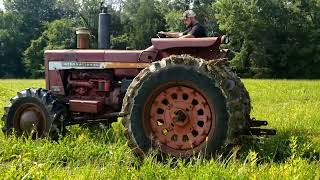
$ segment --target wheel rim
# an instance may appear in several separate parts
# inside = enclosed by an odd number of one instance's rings
[[[200,91],[189,86],[170,86],[172,87],[162,88],[151,102],[149,113],[149,121],[151,128],[153,141],[154,139],[160,144],[162,151],[174,154],[178,152],[182,153],[192,149],[194,150],[206,142],[215,127],[215,117],[212,116],[213,109]]]
[[[27,135],[32,135],[36,134],[41,135],[44,133],[45,127],[45,117],[44,113],[41,108],[37,105],[33,103],[26,103],[19,107],[16,112],[14,116],[14,123],[16,128],[14,128],[20,131],[17,133],[27,133]]]

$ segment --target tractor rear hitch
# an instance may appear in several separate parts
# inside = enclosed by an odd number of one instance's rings
[[[268,122],[264,120],[257,120],[254,118],[249,121],[249,123],[248,128],[243,131],[242,135],[260,136],[268,136],[276,135],[276,130],[274,129],[267,129],[255,128],[258,127],[264,126],[268,125]]]
[[[268,122],[264,120],[256,120],[254,117],[253,119],[249,121],[249,126],[252,127],[256,127],[267,126],[268,124]]]
[[[244,131],[243,135],[259,136],[265,136],[270,135],[268,136],[276,135],[276,130],[274,129],[266,129],[254,128],[250,128],[248,129],[245,131]]]

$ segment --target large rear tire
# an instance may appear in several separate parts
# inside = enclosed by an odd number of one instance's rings
[[[250,118],[250,102],[249,95],[239,78],[227,68],[224,64],[217,61],[206,62],[206,61],[189,56],[173,56],[154,63],[150,67],[143,70],[140,73],[133,81],[129,87],[124,100],[122,110],[126,115],[123,119],[123,123],[126,128],[126,136],[129,142],[129,146],[133,149],[136,154],[143,155],[152,148],[157,149],[159,153],[181,157],[188,157],[199,153],[203,155],[212,155],[219,151],[222,147],[238,142],[238,134],[242,129],[246,127],[247,122]]]
[[[19,137],[23,135],[30,136],[35,139],[36,138],[48,137],[54,140],[58,140],[60,135],[65,135],[66,130],[63,123],[66,115],[66,109],[64,105],[55,100],[53,96],[46,90],[29,88],[23,91],[17,93],[17,95],[10,100],[11,104],[7,107],[5,107],[5,113],[2,118],[4,122],[3,132],[7,135],[14,133],[15,135]]]

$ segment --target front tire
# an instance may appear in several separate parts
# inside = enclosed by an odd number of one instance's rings
[[[30,88],[20,92],[18,92],[16,96],[10,100],[11,104],[7,107],[5,107],[5,113],[2,118],[4,122],[3,132],[7,135],[14,133],[15,135],[19,137],[23,135],[30,136],[34,139],[44,137],[48,137],[51,139],[55,140],[59,139],[59,135],[64,135],[66,131],[63,123],[65,116],[66,110],[63,104],[61,104],[57,101],[54,98],[47,90]]]
[[[126,128],[126,136],[129,141],[129,146],[133,148],[134,152],[139,155],[143,155],[152,148],[158,149],[160,153],[173,155],[179,157],[188,157],[198,153],[205,155],[211,155],[215,153],[225,145],[231,144],[237,141],[237,134],[245,125],[246,121],[250,115],[250,103],[249,96],[243,85],[238,77],[223,65],[218,63],[209,63],[201,59],[194,58],[190,56],[172,56],[158,62],[153,63],[150,67],[143,70],[134,80],[130,85],[125,97],[122,110],[126,115],[123,121]]]

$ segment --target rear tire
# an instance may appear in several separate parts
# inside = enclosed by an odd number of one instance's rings
[[[143,70],[139,74],[133,81],[129,87],[124,100],[122,110],[126,115],[123,119],[123,123],[126,128],[126,136],[129,141],[129,146],[133,149],[135,153],[142,156],[152,148],[157,149],[159,153],[181,157],[188,157],[199,153],[203,155],[213,155],[223,147],[231,144],[235,144],[238,140],[238,134],[242,129],[246,127],[246,121],[250,119],[250,102],[249,95],[238,77],[227,68],[224,64],[217,61],[207,62],[201,59],[194,58],[190,56],[173,56],[154,63],[150,67]],[[177,94],[177,99],[171,98],[173,94]]]
[[[46,90],[29,88],[29,89],[17,93],[17,95],[10,100],[11,104],[7,107],[5,107],[5,113],[2,118],[4,122],[3,132],[7,135],[14,133],[15,135],[19,137],[23,135],[30,136],[34,139],[37,138],[48,137],[54,140],[58,140],[60,135],[64,136],[66,131],[64,124],[64,120],[66,116],[66,109],[64,105],[55,100],[53,96]]]

